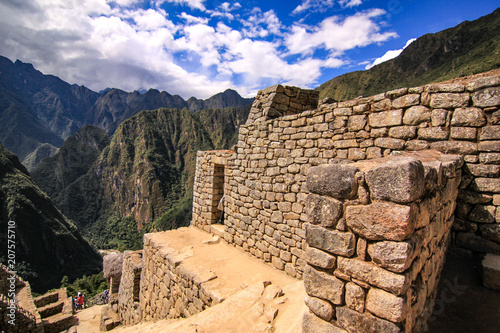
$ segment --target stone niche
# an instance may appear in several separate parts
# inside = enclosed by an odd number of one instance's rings
[[[440,275],[451,234],[463,158],[458,155],[445,155],[435,151],[421,151],[355,163],[323,165],[311,168],[307,177],[306,185],[309,192],[306,202],[308,221],[306,225],[306,257],[307,265],[304,272],[304,283],[307,294],[306,302],[308,309],[304,316],[303,332],[419,332],[423,330],[432,311]]]

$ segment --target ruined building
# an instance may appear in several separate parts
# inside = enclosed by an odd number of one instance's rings
[[[500,249],[500,77],[480,77],[465,83],[430,84],[422,87],[404,88],[369,97],[340,102],[318,102],[318,92],[277,85],[260,91],[253,105],[247,123],[240,128],[238,142],[233,150],[198,152],[194,189],[192,226],[219,235],[228,243],[243,249],[251,255],[303,281],[307,295],[302,327],[304,332],[418,332],[424,329],[432,310],[442,266],[449,243],[486,255],[485,261],[497,262]],[[142,262],[136,254],[124,257],[118,309],[125,323],[196,314],[224,298],[210,286],[216,277],[209,271],[200,271],[182,264],[184,254],[164,246],[155,234],[145,235]],[[485,284],[500,289],[498,266],[488,264]],[[224,199],[223,218],[218,206],[223,194]]]

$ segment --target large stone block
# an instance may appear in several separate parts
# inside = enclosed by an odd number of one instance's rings
[[[398,295],[403,294],[407,289],[409,285],[409,282],[407,278],[404,274],[397,274],[386,270],[373,263],[349,258],[337,257],[337,269],[342,273],[377,287]]]
[[[334,276],[328,274],[324,272],[318,271],[307,264],[303,274],[305,290],[309,296],[317,297],[331,302],[338,305],[342,304],[344,300],[344,282]]]
[[[397,157],[377,166],[366,173],[366,181],[370,189],[372,198],[391,201],[399,203],[408,203],[417,200],[423,195],[425,187],[425,171],[421,162],[413,157]]]
[[[491,164],[500,164],[500,153],[480,153],[479,155],[479,159],[480,163]]]
[[[389,320],[393,322],[400,322],[404,320],[407,314],[408,310],[408,304],[405,298],[397,296],[380,289],[376,288],[370,288],[367,294],[366,301],[366,309],[379,317]]]
[[[488,288],[498,291],[500,291],[500,255],[497,255],[489,253],[485,257],[482,262],[483,274],[483,284]]]
[[[364,311],[365,305],[365,291],[358,285],[352,282],[348,282],[345,287],[346,288],[346,292],[345,296],[346,304],[348,307],[361,313]]]
[[[495,218],[496,206],[490,205],[476,205],[469,214],[469,219],[472,221],[482,223],[491,223],[495,222]]]
[[[482,238],[484,238],[500,244],[500,224],[498,223],[493,223],[491,224],[481,224],[479,227],[481,234]]]
[[[405,145],[405,141],[406,140],[383,137],[379,137],[381,138],[376,138],[374,142],[375,146],[376,146],[389,149],[399,150],[403,150]]]
[[[487,192],[500,193],[500,178],[476,178],[472,183],[472,188],[477,191],[480,192]]]
[[[336,262],[336,258],[333,256],[327,253],[317,249],[313,247],[308,247],[306,251],[306,259],[309,264],[312,265],[327,269],[332,268],[334,267]]]
[[[478,78],[469,82],[466,88],[470,91],[476,91],[480,89],[492,86],[499,86],[500,84],[500,77],[498,76],[493,76],[489,77],[484,77]]]
[[[308,296],[306,296],[305,301],[306,304],[313,313],[322,319],[326,321],[330,321],[332,318],[334,314],[334,308],[329,302],[319,298]]]
[[[487,126],[482,128],[482,131],[480,137],[481,140],[500,140],[500,126],[496,125],[498,126]]]
[[[395,272],[402,272],[408,268],[411,264],[413,259],[413,248],[410,242],[403,242],[384,241],[371,244],[368,247],[368,252],[372,258],[373,261],[383,267]]]
[[[405,95],[395,99],[392,104],[393,108],[398,109],[418,105],[420,101],[420,95],[418,94],[408,94],[410,95]]]
[[[333,197],[339,199],[351,198],[356,194],[358,185],[356,180],[355,175],[358,170],[356,167],[348,164],[334,164],[330,165],[322,165],[310,168],[309,171],[306,182],[307,191],[314,193]]]
[[[486,117],[482,109],[478,108],[471,107],[469,108],[459,108],[454,111],[451,121],[451,126],[458,126],[479,127],[483,126],[487,123]]]
[[[302,325],[302,333],[347,333],[347,331],[319,318],[313,314],[305,312],[303,316]]]
[[[482,107],[491,107],[495,106],[500,105],[500,87],[490,87],[480,90],[476,92],[472,95],[472,99],[475,106]]]
[[[368,120],[370,126],[375,127],[384,127],[397,126],[402,124],[403,112],[402,108],[397,110],[385,111],[370,114]]]
[[[325,227],[335,227],[338,221],[342,214],[342,210],[343,206],[341,202],[335,199],[329,198],[314,194],[309,194],[306,200],[305,209],[305,213],[308,214],[309,222],[313,224],[319,224]]]
[[[431,96],[430,106],[433,108],[458,108],[467,106],[470,98],[468,93],[433,93]]]
[[[331,253],[348,257],[352,256],[354,254],[356,241],[353,233],[334,230],[329,230],[322,227],[310,224],[306,224],[306,240],[309,246],[315,247],[327,251]]]
[[[337,308],[337,322],[346,330],[351,333],[397,333],[402,332],[397,325],[388,321],[376,317],[368,313],[361,314],[357,312],[346,307]]]
[[[365,238],[372,240],[388,240],[401,241],[409,238],[413,232],[415,227],[415,221],[417,214],[416,205],[408,206],[387,202],[375,202],[369,205],[349,206],[346,209],[346,222],[348,227]]]
[[[435,149],[443,153],[448,154],[453,154],[470,155],[477,154],[478,150],[478,146],[477,143],[464,141],[441,141],[437,142],[431,142],[431,149]]]
[[[456,244],[460,247],[470,249],[477,252],[486,253],[491,253],[500,255],[500,244],[486,239],[484,239],[477,235],[473,233],[466,233],[460,232],[456,234]]]

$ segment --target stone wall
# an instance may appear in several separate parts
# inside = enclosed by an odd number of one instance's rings
[[[227,167],[228,163],[228,159],[234,155],[234,151],[210,151],[206,152],[198,151],[197,158],[193,193],[193,214],[191,224],[210,232],[210,225],[218,222],[222,212],[217,208],[220,200],[224,194],[223,189],[227,186],[224,181],[229,179],[232,175]]]
[[[455,240],[458,245],[479,252],[500,253],[500,110],[500,77],[478,78],[466,84],[433,84],[421,87],[398,89],[374,96],[347,101],[319,105],[316,109],[272,119],[256,116],[240,128],[236,153],[199,152],[194,191],[193,224],[198,226],[214,224],[213,211],[214,200],[210,200],[210,171],[214,164],[209,157],[223,154],[225,169],[225,239],[293,276],[300,278],[305,268],[305,202],[308,193],[304,186],[310,167],[348,159],[354,161],[378,158],[401,152],[434,149],[445,153],[460,154],[464,157],[463,175],[457,202],[456,218],[453,227]],[[264,97],[268,93],[260,92],[250,113],[259,115],[269,106]],[[273,87],[274,100],[285,99],[287,87],[283,87],[284,93]]]
[[[121,323],[127,325],[132,325],[141,322],[141,310],[139,304],[140,280],[142,268],[142,250],[137,251],[125,251],[123,255],[123,262],[121,279],[118,294],[118,315],[119,313]]]
[[[8,333],[39,333],[44,331],[40,314],[37,311],[31,293],[31,288],[28,282],[24,281],[21,277],[16,274],[11,272],[5,265],[0,264],[0,331]],[[11,288],[11,280],[14,284],[16,292],[15,298],[16,302],[15,307],[11,307],[12,296],[8,294]],[[15,325],[11,325],[9,321],[15,318]]]
[[[143,320],[169,319],[183,317],[188,317],[199,312],[223,300],[211,288],[210,282],[217,277],[213,272],[186,265],[183,261],[186,255],[155,241],[155,236],[163,234],[161,233],[144,235],[143,266],[141,275],[139,300]]]
[[[316,108],[318,104],[319,91],[301,89],[297,87],[284,86],[280,85],[275,85],[259,91],[253,104],[247,120],[246,124],[250,124],[289,115],[297,114],[307,110],[311,110]]]
[[[443,155],[434,151],[422,151],[369,161],[324,165],[311,168],[307,177],[306,186],[309,193],[306,200],[308,220],[306,224],[306,256],[307,264],[304,274],[304,283],[307,294],[306,303],[309,309],[303,320],[303,333],[322,331],[373,332],[418,332],[422,331],[434,305],[440,273],[445,260],[446,251],[451,239],[451,229],[463,162],[463,158],[458,155]]]

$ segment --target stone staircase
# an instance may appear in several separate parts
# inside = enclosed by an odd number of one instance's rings
[[[55,291],[38,297],[34,299],[34,303],[42,319],[43,328],[45,333],[54,333],[63,331],[68,329],[76,323],[77,319],[73,314],[71,299],[66,296],[66,288],[62,288]]]

